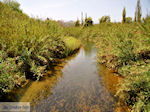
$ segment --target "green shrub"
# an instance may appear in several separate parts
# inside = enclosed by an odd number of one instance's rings
[[[150,75],[150,71],[140,74],[136,75],[131,75],[126,78],[124,82],[122,82],[121,86],[122,87],[118,90],[117,95],[122,101],[126,102],[126,104],[132,108],[132,112],[149,112],[150,108],[149,105],[150,107],[150,77],[149,79]]]
[[[90,26],[94,25],[93,24],[93,21],[91,17],[89,17],[85,19],[85,24],[84,25],[85,27]]]
[[[80,21],[78,19],[75,23],[75,26],[78,27],[80,26]]]
[[[27,78],[39,80],[51,65],[51,64],[55,59],[56,58],[60,58],[65,57],[69,55],[75,50],[80,47],[78,42],[77,40],[72,37],[64,38],[63,38],[65,34],[64,31],[63,27],[60,26],[56,21],[50,20],[41,20],[37,18],[31,18],[24,14],[25,13],[20,13],[19,5],[20,4],[15,1],[11,0],[5,0],[4,3],[0,2],[0,57],[0,93],[4,93],[13,89],[16,85],[20,85],[21,81],[26,80]],[[75,43],[78,43],[76,45],[75,47]]]
[[[110,16],[104,16],[100,18],[99,23],[109,23],[111,21]]]
[[[0,64],[0,91],[3,92],[7,92],[8,90],[12,90],[15,85],[15,77],[16,75],[20,75],[20,72],[17,71],[19,71],[16,64],[15,63],[14,59],[10,58],[7,58],[4,62],[4,59]]]
[[[14,10],[20,12],[22,12],[20,8],[20,5],[17,1],[13,0],[3,0],[3,3],[7,5],[13,9]]]
[[[126,23],[132,23],[132,17],[126,17]]]
[[[73,37],[69,36],[67,36],[62,39],[65,44],[66,47],[65,52],[66,55],[72,54],[72,52],[80,48],[81,44],[81,42]]]
[[[121,39],[116,48],[119,53],[118,54],[118,58],[121,63],[126,65],[129,61],[136,61],[137,59],[137,58],[134,52],[134,45],[132,41],[130,40],[124,40],[126,39],[123,40]]]

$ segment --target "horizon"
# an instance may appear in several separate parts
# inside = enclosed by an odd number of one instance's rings
[[[71,21],[76,21],[77,19],[81,20],[81,14],[83,11],[84,17],[87,12],[88,17],[92,17],[94,23],[98,23],[100,18],[103,16],[110,16],[112,22],[121,22],[122,18],[122,11],[125,6],[126,10],[126,16],[128,17],[132,17],[132,19],[134,19],[134,15],[137,2],[137,0],[116,0],[112,1],[108,0],[102,1],[104,0],[93,0],[92,2],[89,0],[65,0],[58,0],[54,1],[50,0],[42,0],[44,1],[36,0],[28,1],[30,0],[23,1],[21,0],[15,0],[20,3],[20,7],[23,11],[23,12],[27,14],[31,17],[37,17],[43,19],[49,18],[53,20],[62,20],[66,22]],[[141,0],[142,13],[142,17],[144,17],[148,14],[150,10],[149,5],[150,5],[150,1],[148,0]]]

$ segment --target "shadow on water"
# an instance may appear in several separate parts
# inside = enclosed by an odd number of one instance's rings
[[[115,105],[116,101],[114,97],[114,93],[113,91],[117,88],[114,86],[112,86],[112,84],[116,85],[118,79],[117,76],[112,78],[114,78],[114,82],[110,82],[112,81],[111,77],[110,77],[104,74],[108,74],[104,68],[98,65],[97,66],[96,57],[96,50],[92,45],[91,43],[86,43],[85,45],[84,43],[84,48],[81,48],[79,52],[74,56],[61,61],[61,63],[54,67],[54,70],[48,72],[47,75],[44,80],[37,82],[38,81],[32,82],[31,82],[24,88],[17,90],[14,91],[14,94],[9,96],[12,101],[29,102],[31,103],[31,110],[35,112],[115,112]]]
[[[62,76],[62,70],[67,63],[67,60],[70,60],[76,56],[78,54],[74,54],[76,55],[71,56],[68,58],[64,60],[65,59],[58,60],[60,61],[56,64],[52,65],[50,70],[45,74],[44,73],[44,77],[39,81],[35,81],[31,80],[27,81],[29,82],[25,87],[21,88],[15,89],[10,93],[4,96],[2,100],[5,102],[30,102],[32,106],[33,105],[34,105],[39,101],[47,97],[47,96],[52,94],[52,88],[57,85],[57,83]]]
[[[115,95],[117,91],[119,88],[119,82],[120,84],[123,80],[123,77],[119,76],[118,75],[114,73],[114,71],[109,69],[103,65],[100,65],[99,68],[99,74],[102,79],[103,85],[104,83],[105,88],[107,88],[107,89],[111,94]],[[129,107],[125,106],[121,101],[117,100],[115,106],[114,112],[130,112],[130,111]]]

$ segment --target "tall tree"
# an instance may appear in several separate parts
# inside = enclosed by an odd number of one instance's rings
[[[80,22],[78,18],[76,22],[75,23],[76,28],[77,27],[80,26]]]
[[[137,22],[136,11],[135,13],[134,22]]]
[[[141,9],[141,5],[140,0],[138,0],[137,3],[135,14],[135,22],[141,22],[142,13]]]
[[[82,27],[84,24],[83,13],[82,11],[81,13],[81,23]]]
[[[122,14],[122,23],[126,23],[126,8],[124,7]]]
[[[88,17],[87,16],[87,13],[85,13],[85,21]]]

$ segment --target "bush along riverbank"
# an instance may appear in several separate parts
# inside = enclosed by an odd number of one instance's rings
[[[98,57],[98,62],[102,64],[104,64],[108,67],[124,77],[124,81],[120,83],[120,89],[117,91],[116,96],[118,96],[121,102],[123,102],[130,108],[132,112],[149,112],[150,110],[150,58],[150,45],[149,40],[150,36],[150,32],[149,27],[150,29],[150,23],[143,23],[141,24],[133,24],[133,26],[121,25],[117,25],[113,27],[112,26],[113,30],[109,31],[109,32],[105,38],[100,38],[99,42],[97,42],[97,47],[99,48]]]
[[[39,80],[43,75],[50,67],[53,62],[57,59],[64,58],[72,54],[79,49],[81,45],[80,41],[79,41],[73,37],[68,37],[64,35],[63,31],[63,27],[62,27],[56,22],[52,20],[44,20],[32,18],[29,17],[20,10],[19,7],[15,7],[15,5],[7,4],[0,2],[0,57],[0,97],[10,91],[15,87],[20,87],[26,83],[27,79]],[[14,2],[14,4],[18,4],[16,3]]]
[[[105,37],[100,39],[99,43],[97,43],[97,47],[99,48],[98,58],[98,62],[102,64],[104,64],[108,67],[124,77],[124,81],[120,83],[120,88],[117,92],[116,94],[119,98],[121,102],[123,102],[129,107],[130,107],[133,112],[146,112],[150,111],[150,101],[149,103],[150,95],[150,81],[149,83],[150,75],[150,59],[149,55],[150,55],[149,49],[150,45],[149,40],[150,37],[149,32],[149,26],[142,24],[138,24],[140,25],[134,25],[134,28],[130,27],[126,27],[121,25],[113,29],[115,33],[108,33],[108,36]]]
[[[120,89],[117,91],[116,96],[119,97],[120,101],[125,103],[127,106],[131,108],[132,112],[149,112],[150,110],[150,18],[148,17],[141,23],[129,23],[131,24],[123,23],[103,23],[89,27],[85,28],[77,27],[73,28],[69,28],[66,32],[68,35],[70,32],[70,35],[78,38],[79,36],[82,41],[86,40],[94,42],[97,48],[98,54],[97,52],[97,57],[98,63],[103,64],[114,71],[115,72],[124,77],[124,81],[120,83]]]

